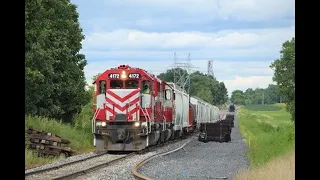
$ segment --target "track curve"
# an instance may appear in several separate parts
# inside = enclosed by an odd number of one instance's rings
[[[148,162],[153,159],[157,157],[166,155],[177,151],[181,149],[193,140],[189,140],[189,141],[185,143],[181,146],[173,150],[166,152],[153,155],[143,160],[132,167],[132,174],[133,174],[135,178],[145,180],[152,180],[152,179],[138,172],[139,168],[141,167]]]

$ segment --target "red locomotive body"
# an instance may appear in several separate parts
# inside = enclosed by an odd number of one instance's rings
[[[127,65],[121,65],[118,67],[107,70],[98,77],[95,82],[95,93],[94,97],[96,102],[94,106],[93,128],[93,132],[95,136],[94,143],[98,150],[119,151],[137,151],[145,148],[148,146],[166,141],[182,133],[174,133],[174,111],[175,107],[174,100],[174,92],[171,86],[157,78],[153,75],[142,69],[137,68],[133,68]]]

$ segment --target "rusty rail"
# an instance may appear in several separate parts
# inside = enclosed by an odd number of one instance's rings
[[[175,152],[181,149],[189,143],[192,141],[190,139],[189,141],[185,143],[181,146],[180,147],[170,151],[162,153],[159,153],[151,156],[143,160],[132,167],[132,172],[135,178],[145,180],[152,180],[152,179],[138,172],[139,168],[141,167],[148,162],[155,158],[160,156],[164,156],[171,153]]]
[[[109,161],[105,163],[102,163],[92,167],[88,168],[84,170],[78,171],[67,175],[61,176],[57,178],[54,178],[54,180],[63,180],[77,177],[91,172],[100,169],[109,165],[125,159],[133,156],[136,155],[136,152],[132,152],[134,153],[131,153],[125,156],[123,156],[119,158]]]
[[[35,174],[37,174],[47,171],[59,169],[66,166],[81,162],[94,158],[99,157],[108,153],[106,152],[98,154],[96,154],[96,155],[81,159],[65,163],[60,165],[54,166],[47,168],[42,169],[29,172],[25,173],[25,177],[28,176]],[[28,170],[30,170],[29,168]]]

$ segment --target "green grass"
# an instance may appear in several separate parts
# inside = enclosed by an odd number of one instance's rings
[[[244,107],[249,110],[252,111],[278,111],[282,109],[283,108],[279,105],[263,105],[257,104],[259,105],[245,105]]]
[[[26,115],[25,118],[25,130],[27,130],[30,126],[36,129],[49,132],[56,134],[61,137],[70,141],[72,143],[65,145],[77,151],[75,153],[82,153],[92,151],[94,150],[93,143],[93,135],[91,131],[92,105],[88,103],[83,109],[81,113],[76,116],[71,124],[66,124],[59,121],[55,119],[49,119],[47,118],[30,116]],[[26,149],[25,167],[28,167],[38,165],[55,161],[58,158],[47,158],[39,157],[31,151]]]
[[[260,166],[265,164],[274,158],[281,156],[293,150],[295,145],[294,141],[295,137],[294,131],[294,124],[291,122],[289,113],[285,111],[285,107],[279,103],[275,105],[243,106],[238,112],[238,114],[240,125],[240,130],[246,141],[248,145],[249,149],[248,156],[250,160],[253,167]]]
[[[58,158],[48,157],[49,158],[38,157],[37,153],[34,151],[29,149],[25,149],[25,166],[29,168],[31,167],[38,166],[44,164],[51,163],[57,160],[58,160]]]

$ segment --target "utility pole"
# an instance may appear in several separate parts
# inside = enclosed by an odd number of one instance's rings
[[[210,75],[214,77],[213,66],[213,60],[209,60],[208,62],[207,71],[208,75]]]
[[[263,91],[262,98],[262,105],[264,105],[264,93]]]

